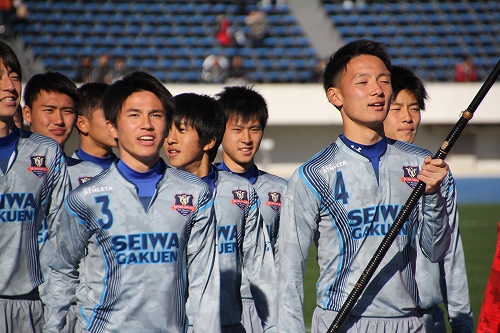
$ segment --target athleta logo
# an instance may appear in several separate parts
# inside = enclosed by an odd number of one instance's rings
[[[81,185],[85,183],[91,179],[93,178],[89,176],[82,176],[84,177],[79,177],[78,179],[79,185]]]
[[[175,200],[175,204],[170,209],[175,210],[184,217],[189,215],[190,213],[198,211],[197,210],[195,206],[194,208],[193,201],[193,195],[187,194],[177,194],[174,196]]]
[[[279,212],[282,206],[281,199],[281,193],[277,192],[269,192],[268,195],[268,199],[269,199],[265,204],[275,211],[275,212]]]
[[[31,164],[31,166],[27,170],[31,172],[38,177],[41,178],[49,171],[45,164],[45,156],[30,156]]]
[[[231,200],[231,204],[236,204],[240,209],[244,210],[249,204],[248,196],[248,192],[244,190],[234,190],[233,192],[232,190],[233,196],[233,200]]]
[[[406,184],[412,188],[415,188],[419,180],[415,177],[418,175],[419,171],[419,167],[417,166],[403,166],[404,175],[401,179],[401,181],[406,183]]]

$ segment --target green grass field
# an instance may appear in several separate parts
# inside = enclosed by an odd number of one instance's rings
[[[471,303],[474,315],[474,324],[476,325],[482,302],[484,292],[488,278],[496,246],[497,236],[497,226],[500,219],[500,204],[495,205],[459,205],[459,212],[460,218],[459,223],[465,255],[469,288]],[[315,284],[319,273],[319,269],[315,259],[316,253],[314,245],[310,251],[304,282],[304,290],[305,294],[304,307],[304,315],[306,327],[310,327],[311,318],[315,305]],[[449,328],[447,332],[452,332]]]

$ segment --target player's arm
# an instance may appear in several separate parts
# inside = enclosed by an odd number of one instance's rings
[[[287,188],[283,201],[282,212],[280,220],[280,228],[278,240],[279,248],[278,295],[278,332],[288,332],[292,333],[305,332],[303,313],[303,303],[304,299],[303,286],[304,273],[310,247],[316,227],[316,222],[319,209],[319,200],[295,173]]]
[[[250,205],[247,208],[247,217],[245,223],[245,232],[242,249],[243,265],[243,272],[249,280],[252,297],[254,299],[257,312],[263,324],[264,332],[275,332],[277,320],[277,276],[274,262],[274,258],[265,226],[259,211],[259,201],[255,191],[252,187],[249,192]]]
[[[216,248],[216,230],[213,207],[213,199],[207,186],[207,190],[203,193],[196,211],[192,216],[191,225],[191,230],[188,241],[187,250],[187,263],[189,291],[189,297],[194,317],[194,321],[193,326],[194,332],[204,332],[209,333],[216,332],[220,332],[221,328],[220,319],[220,287],[218,255]]]
[[[70,182],[67,168],[66,159],[61,149],[58,147],[55,160],[56,160],[55,164],[51,171],[53,177],[48,177],[52,180],[51,189],[51,193],[49,201],[49,205],[47,210],[46,219],[47,226],[49,233],[49,237],[51,242],[55,243],[56,232],[55,231],[55,225],[54,221],[59,220],[58,216],[62,210],[64,204],[64,200],[70,191]]]
[[[432,159],[428,156],[424,158],[424,163],[417,178],[426,184],[425,193],[423,196],[421,203],[422,220],[420,236],[420,245],[425,256],[432,262],[437,262],[443,259],[447,252],[451,239],[451,235],[448,216],[445,199],[442,194],[441,187],[443,180],[448,172],[448,166],[442,159]]]
[[[449,219],[452,235],[450,247],[444,260],[444,264],[446,289],[446,295],[442,298],[448,301],[446,303],[449,321],[453,333],[469,332],[473,332],[473,319],[468,286],[464,254],[459,228],[459,218],[456,199],[457,195],[456,184],[450,172],[445,179],[443,189],[446,200]]]
[[[88,241],[92,234],[87,228],[83,218],[72,210],[68,201],[72,202],[72,195],[69,195],[60,214],[58,219],[55,224],[55,230],[58,235],[54,244],[54,253],[49,265],[49,272],[46,278],[47,288],[47,295],[44,301],[47,312],[45,316],[46,320],[44,327],[44,332],[60,332],[65,326],[66,315],[70,305],[75,295],[75,291],[79,281],[79,276],[78,269],[81,258],[83,258]]]

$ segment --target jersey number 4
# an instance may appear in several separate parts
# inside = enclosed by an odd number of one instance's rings
[[[106,194],[106,196],[99,196],[94,198],[95,202],[95,203],[99,203],[102,205],[101,208],[101,213],[105,216],[104,220],[103,218],[99,218],[97,221],[100,228],[106,230],[110,228],[112,226],[113,222],[113,215],[110,209],[108,208],[109,204],[109,198]]]
[[[342,200],[343,205],[348,203],[349,194],[346,190],[344,181],[343,176],[341,171],[337,171],[335,184],[334,191],[335,200],[338,201]]]

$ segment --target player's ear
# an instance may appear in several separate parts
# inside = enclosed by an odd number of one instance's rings
[[[88,134],[89,131],[88,126],[88,119],[85,117],[80,115],[80,116],[77,117],[76,126],[78,128],[79,132],[84,134]]]
[[[26,105],[22,108],[22,114],[24,121],[31,124],[32,121],[31,116],[31,112],[30,108]]]
[[[327,91],[327,97],[330,103],[332,104],[339,109],[341,108],[343,104],[342,100],[342,96],[339,89],[335,87],[330,87]]]
[[[203,148],[203,150],[207,152],[214,147],[214,146],[216,142],[215,138],[212,138]]]
[[[114,139],[118,139],[115,126],[108,120],[106,120],[106,122],[107,128],[110,134],[110,136],[114,138]]]

